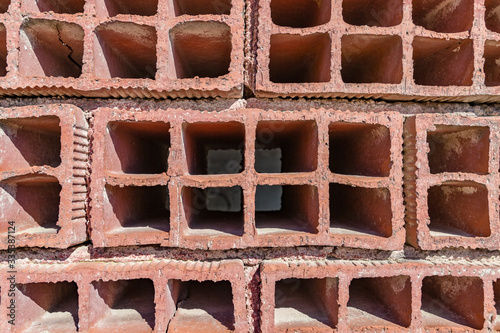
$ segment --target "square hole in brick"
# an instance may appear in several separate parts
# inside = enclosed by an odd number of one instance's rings
[[[500,31],[500,0],[485,0],[484,4],[485,8],[485,23],[487,28],[492,31],[499,33]]]
[[[352,280],[349,287],[348,316],[348,323],[349,327],[358,329],[363,328],[367,329],[384,328],[388,329],[395,328],[408,328],[411,322],[412,308],[411,302],[412,298],[410,276],[401,276],[391,277],[361,278]]]
[[[19,63],[19,68],[21,75],[29,77],[78,77],[82,74],[83,54],[83,46],[84,32],[82,27],[76,24],[59,21],[42,19],[28,19],[22,24],[20,32]]]
[[[129,280],[107,281],[102,280],[91,282],[90,291],[89,305],[92,310],[90,313],[90,331],[94,333],[105,333],[113,331],[120,327],[122,332],[134,332],[147,333],[152,332],[155,326],[155,292],[153,282],[148,279],[133,279]]]
[[[118,0],[96,0],[96,8],[97,16],[102,17],[113,17],[122,14],[128,15],[149,16],[153,16],[157,14],[158,6],[158,0],[144,0],[140,1]]]
[[[162,122],[151,122],[143,121],[139,122],[125,121],[115,121],[108,124],[105,136],[104,165],[106,169],[117,173],[138,174],[155,174],[166,173],[168,170],[168,161],[170,146],[170,124]]]
[[[60,228],[58,227],[61,185],[55,177],[38,174],[31,174],[7,179],[0,182],[0,202],[4,203],[1,216],[7,221],[16,221],[16,229],[18,233],[38,234],[41,233],[46,234],[57,233]],[[0,232],[7,232],[7,223],[2,223]]]
[[[6,29],[4,24],[0,24],[0,77],[4,77],[7,73],[7,52]]]
[[[210,281],[191,281],[169,280],[168,287],[170,292],[171,298],[166,301],[169,303],[169,308],[176,309],[169,316],[168,333],[179,333],[196,331],[215,332],[230,332],[234,331],[235,322],[232,287],[229,281],[220,281],[216,282]]]
[[[232,187],[213,187],[204,189],[192,187],[184,187],[182,191],[182,201],[184,209],[184,214],[189,230],[186,232],[191,235],[229,235],[242,236],[244,228],[243,198],[241,186],[234,186]]]
[[[84,11],[85,0],[22,0],[21,5],[21,11],[38,12],[51,12],[65,14],[72,14],[83,13]]]
[[[256,195],[255,202],[256,206],[255,219],[255,223],[258,234],[289,233],[310,233],[315,234],[318,232],[319,216],[319,204],[318,191],[316,186],[308,185],[258,185],[256,189]]]
[[[402,62],[403,54],[402,42],[401,37],[397,36],[369,35],[344,35],[341,40],[342,46],[342,68],[341,72],[342,80],[346,83],[381,83],[396,84],[401,83],[403,72]]]
[[[6,13],[8,10],[9,6],[11,2],[10,0],[0,0],[0,13]]]
[[[173,65],[170,71],[171,78],[183,79],[192,78],[217,78],[228,74],[231,61],[232,43],[232,35],[230,27],[226,23],[211,21],[207,22],[203,21],[191,21],[178,24],[171,29],[169,33],[173,57],[171,60]]]
[[[500,279],[496,279],[498,280],[493,281],[494,299],[496,314],[493,324],[494,326],[494,330],[499,331],[500,331]]]
[[[77,284],[73,282],[59,282],[55,283],[39,283],[17,284],[16,303],[19,313],[29,314],[29,316],[19,316],[16,321],[16,332],[32,333],[45,332],[77,332],[79,319],[78,314],[78,291]]]
[[[170,228],[170,200],[167,186],[116,186],[106,185],[104,195],[104,217],[109,231],[120,232],[143,232],[152,231],[169,232]]]
[[[449,330],[458,327],[465,330],[476,329],[482,329],[484,324],[484,302],[483,281],[478,277],[471,277],[463,276],[459,277],[451,276],[430,276],[424,278],[422,282],[422,300],[421,305],[422,325],[427,328]]]
[[[386,27],[395,26],[401,24],[403,17],[403,0],[383,0],[379,1],[365,0],[343,0],[342,5],[342,12],[344,21],[349,24],[359,26],[367,25],[368,26]]]
[[[485,60],[484,66],[485,80],[485,86],[500,86],[500,42],[489,40],[485,42],[484,56]]]
[[[265,121],[259,122],[257,126],[255,146],[257,151],[262,150],[255,155],[255,168],[258,173],[272,173],[278,170],[278,165],[277,156],[281,155],[281,170],[277,172],[314,172],[317,168],[318,140],[318,131],[316,122],[312,120],[305,121]],[[262,158],[268,158],[270,154],[274,161],[266,161]]]
[[[276,83],[296,83],[319,82],[329,82],[331,77],[331,40],[328,34],[324,33],[317,33],[309,35],[275,34],[271,36],[270,56],[269,69],[270,81]]]
[[[435,130],[427,132],[428,156],[430,171],[434,174],[444,172],[461,172],[481,174],[488,174],[489,162],[489,150],[490,132],[489,127],[437,125]]]
[[[211,174],[234,174],[239,173],[243,170],[244,162],[245,134],[245,128],[242,123],[234,122],[219,123],[215,122],[202,122],[198,123],[185,123],[183,126],[183,138],[188,170],[190,174],[202,175]]]
[[[461,181],[446,182],[441,185],[433,186],[428,189],[428,210],[430,221],[428,225],[431,235],[435,237],[442,236],[486,237],[491,235],[489,214],[488,191],[485,185],[473,182]]]
[[[0,121],[0,151],[4,152],[0,156],[0,171],[25,169],[36,166],[41,166],[58,167],[61,163],[61,134],[60,119],[55,116],[44,116],[40,117],[18,118],[4,119]]]
[[[100,78],[125,78],[148,79],[155,79],[157,69],[156,65],[157,59],[156,51],[157,39],[157,34],[155,28],[151,26],[141,25],[130,22],[122,22],[114,21],[101,24],[95,29],[94,42],[94,51],[95,75]]]
[[[329,125],[329,145],[330,155],[329,159],[330,169],[333,173],[355,175],[385,177],[389,176],[392,167],[391,154],[391,141],[389,129],[385,126],[377,124],[336,122]]]
[[[417,25],[433,31],[445,33],[452,33],[470,30],[472,27],[474,16],[474,0],[456,0],[452,1],[444,0],[413,0],[413,22]]]
[[[469,39],[462,40],[454,39],[448,39],[450,40],[422,37],[415,37],[413,42],[414,78],[415,83],[419,85],[436,86],[471,86],[474,67],[473,42]]]
[[[232,7],[231,0],[219,0],[215,1],[195,0],[171,0],[173,5],[174,11],[176,16],[185,15],[229,15]]]
[[[336,184],[330,184],[330,234],[357,235],[365,235],[367,234],[387,238],[392,236],[392,217],[391,196],[388,188],[366,188],[348,185]]]
[[[326,332],[330,332],[337,327],[339,306],[338,301],[338,278],[308,279],[293,279],[278,280],[275,285],[275,311],[274,316],[275,326],[275,330],[281,332],[298,332],[303,331]]]
[[[331,0],[324,0],[320,1],[312,0],[271,0],[270,6],[271,8],[271,15],[273,23],[280,26],[285,26],[295,28],[304,28],[318,26],[329,22],[331,17]]]

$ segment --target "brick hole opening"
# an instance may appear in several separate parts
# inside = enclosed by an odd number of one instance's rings
[[[489,87],[492,86],[500,86],[500,42],[489,40],[485,42],[484,58],[485,58],[484,70],[485,76],[485,85]],[[500,12],[500,5],[499,10]]]
[[[282,173],[282,152],[281,148],[273,148],[271,149],[255,149],[255,170],[260,173]]]
[[[319,222],[319,204],[318,191],[316,186],[308,185],[258,185],[256,189],[255,202],[256,207],[255,218],[255,223],[258,234],[287,233],[308,233],[317,234]]]
[[[318,131],[316,122],[311,119],[306,121],[263,121],[258,123],[256,133],[256,139],[255,144],[256,150],[261,152],[255,154],[255,170],[260,173],[273,173],[273,171],[282,173],[297,172],[312,172],[317,169],[318,157]],[[279,149],[281,160],[281,167],[278,171],[278,162],[276,158],[270,166],[264,159],[270,154],[277,154],[276,149]]]
[[[428,189],[428,205],[430,222],[428,226],[432,237],[445,236],[482,237],[489,237],[491,234],[489,214],[488,191],[485,185],[467,181],[451,181],[446,182],[441,185],[434,186]]]
[[[5,25],[0,23],[0,77],[2,77],[6,76],[7,72],[7,51],[6,30]]]
[[[402,39],[398,36],[353,35],[344,35],[342,38],[342,68],[341,72],[342,80],[346,83],[379,83],[396,84],[401,83],[403,72],[402,60],[403,56]]]
[[[119,22],[115,21],[101,24],[95,29],[94,42],[94,51],[95,75],[100,78],[126,78],[149,79],[155,79],[157,69],[156,65],[157,59],[156,51],[157,39],[157,34],[154,27],[127,22]]]
[[[66,14],[72,14],[83,13],[84,11],[85,0],[22,0],[21,5],[21,11],[38,12],[50,12]]]
[[[203,1],[205,0],[172,0],[175,13],[176,16],[187,15],[229,15],[232,7],[231,0]]]
[[[29,316],[19,316],[16,321],[16,328],[20,331],[28,333],[43,332],[77,332],[79,319],[78,314],[78,288],[76,282],[59,282],[55,283],[39,283],[17,284],[16,303],[19,313],[24,314],[29,314]]]
[[[76,78],[80,76],[82,72],[83,58],[83,46],[84,32],[82,27],[76,24],[52,20],[38,19],[28,19],[22,24],[20,33],[19,62],[19,68],[21,75],[29,77],[72,77]]]
[[[156,122],[143,121],[139,122],[117,121],[108,123],[105,139],[104,164],[108,170],[119,173],[136,174],[155,174],[166,173],[168,170],[168,160],[170,148],[170,123]]]
[[[425,328],[443,328],[448,330],[451,327],[459,327],[464,328],[464,326],[475,329],[482,329],[484,322],[484,300],[483,283],[481,279],[476,277],[435,276],[424,277],[422,284],[422,300],[421,305],[422,323]]]
[[[330,169],[333,173],[351,175],[373,176],[378,177],[389,177],[392,165],[391,156],[391,141],[389,129],[385,126],[374,124],[356,123],[336,122],[329,125],[329,146],[330,154],[329,161]]]
[[[200,22],[192,21],[179,24],[172,28],[169,33],[175,67],[175,71],[172,69],[171,77],[180,79],[193,78],[217,78],[228,74],[231,62],[232,42],[232,35],[230,27],[226,23],[212,21],[208,22]]]
[[[409,328],[411,321],[411,302],[412,298],[410,277],[401,275],[393,277],[367,278],[353,279],[349,287],[348,316],[348,324],[350,328],[367,328],[382,327],[389,328],[400,327]]]
[[[500,0],[485,0],[484,4],[485,8],[485,22],[487,29],[488,29],[495,32],[500,33]]]
[[[106,185],[104,195],[104,218],[108,226],[110,231],[121,232],[138,232],[153,231],[170,232],[170,198],[167,186],[116,186]]]
[[[430,171],[434,174],[444,172],[463,172],[481,174],[488,174],[489,164],[489,143],[490,131],[488,127],[470,126],[437,125],[435,131],[427,131],[427,142],[429,149],[428,156]]]
[[[18,233],[37,234],[46,234],[57,233],[61,227],[58,227],[61,186],[56,178],[52,176],[37,174],[31,174],[7,179],[0,182],[0,202],[7,203],[2,210],[3,215],[6,221],[16,221],[16,229]],[[1,232],[7,232],[7,223],[2,223]]]
[[[330,234],[363,235],[367,234],[387,238],[392,236],[392,217],[391,196],[390,191],[386,188],[367,188],[338,184],[330,184]]]
[[[106,281],[101,280],[92,282],[90,288],[90,292],[89,305],[92,310],[90,313],[90,330],[94,333],[105,333],[114,331],[118,326],[122,332],[128,332],[147,333],[152,332],[155,326],[155,292],[153,282],[148,279],[132,279],[130,280]]]
[[[329,82],[331,78],[331,40],[328,34],[324,33],[317,33],[305,36],[286,34],[275,34],[271,36],[270,57],[269,69],[270,81],[276,83],[296,83],[319,82]]]
[[[116,0],[96,0],[96,8],[97,16],[102,17],[113,17],[122,14],[128,15],[149,16],[153,16],[157,14],[158,6],[158,0],[144,0],[138,1]]]
[[[417,25],[433,31],[445,33],[455,33],[469,30],[472,28],[474,16],[474,0],[413,0],[413,22]]]
[[[436,86],[471,86],[474,68],[473,42],[469,39],[464,40],[452,39],[448,40],[423,37],[415,37],[413,42],[414,78],[415,83],[419,85]]]
[[[58,167],[61,163],[61,134],[60,119],[56,116],[42,116],[40,117],[16,118],[0,120],[0,149],[3,153],[0,157],[0,171],[16,170],[39,166]]]
[[[312,0],[272,0],[270,4],[271,10],[271,15],[273,23],[280,26],[285,26],[295,28],[304,28],[322,25],[329,22],[331,17],[331,0],[324,0],[320,1]]]
[[[195,235],[221,235],[225,234],[239,236],[243,236],[244,226],[243,195],[241,186],[234,186],[232,187],[213,187],[204,189],[191,187],[184,187],[182,191],[182,201],[184,209],[184,215],[189,229],[188,234]]]
[[[235,174],[243,171],[244,163],[245,135],[245,128],[244,124],[236,122],[217,123],[215,122],[203,122],[201,123],[187,123],[183,124],[183,138],[188,170],[190,174],[198,175],[217,174]]]
[[[277,281],[275,287],[275,309],[274,318],[276,330],[282,332],[296,332],[302,330],[322,332],[330,331],[336,328],[338,323],[338,312],[339,308],[338,297],[338,278],[310,279],[297,279],[291,278]]]
[[[403,17],[403,0],[343,0],[342,7],[342,12],[344,21],[349,24],[359,26],[367,25],[368,26],[387,27],[394,26],[401,24]]]
[[[11,0],[0,0],[0,13],[5,13],[7,12],[11,2]]]
[[[171,299],[167,301],[172,309],[168,326],[167,333],[180,333],[192,331],[219,332],[227,332],[234,331],[235,327],[235,322],[232,287],[230,281],[220,281],[216,282],[210,281],[191,281],[169,280],[168,287],[170,291]]]
[[[493,283],[495,310],[496,310],[496,315],[493,323],[494,329],[494,330],[499,331],[500,331],[500,279],[496,279]]]

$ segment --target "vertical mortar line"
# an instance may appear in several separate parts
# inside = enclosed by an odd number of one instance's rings
[[[387,127],[390,132],[390,152],[392,163],[389,176],[386,178],[388,183],[388,188],[391,198],[391,210],[395,224],[393,222],[392,229],[393,235],[391,238],[395,236],[394,243],[395,247],[402,248],[406,240],[405,223],[404,181],[405,174],[404,169],[403,149],[404,143],[404,117],[398,113],[385,115],[391,123]],[[394,227],[398,230],[401,230],[402,237],[398,238],[395,232]],[[398,239],[402,240],[401,244],[397,243]],[[401,207],[401,209],[397,209],[397,207]],[[395,214],[395,212],[399,212],[399,214]],[[381,123],[384,121],[381,118]]]
[[[170,11],[170,6],[167,5],[167,1],[158,1],[158,8],[156,24],[157,42],[156,48],[157,56],[157,70],[155,79],[157,82],[157,86],[163,86],[163,82],[167,83],[169,76],[169,67],[175,72],[175,64],[171,64],[170,61],[174,59],[171,53],[172,48],[170,46],[169,32],[172,27],[172,22],[175,15],[174,13]]]
[[[75,282],[77,283],[78,291],[78,306],[79,328],[78,332],[85,332],[89,330],[90,326],[90,311],[92,311],[92,307],[90,303],[90,290],[91,276],[87,274],[79,275],[75,275]]]
[[[167,321],[167,309],[165,308],[166,304],[166,298],[168,294],[166,290],[167,286],[162,275],[162,270],[150,271],[154,274],[151,278],[154,288],[154,296],[155,310],[154,314],[155,318],[155,327],[153,328],[153,332],[158,333],[162,332],[166,332],[168,322]]]
[[[170,192],[177,195],[170,195],[171,207],[171,214],[170,221],[171,225],[170,232],[170,246],[179,246],[181,239],[181,233],[182,199],[182,175],[187,172],[187,164],[183,142],[182,128],[185,118],[179,113],[175,112],[173,115],[169,113],[170,127],[170,137],[171,149],[169,159],[169,174],[171,177],[169,183],[169,190]]]
[[[244,195],[244,234],[248,239],[248,245],[255,244],[256,231],[255,218],[255,198],[257,182],[257,174],[255,170],[255,146],[257,123],[258,121],[256,116],[260,116],[258,110],[248,110],[244,118],[245,124],[245,147],[244,158],[245,164],[244,168],[247,176],[246,181],[243,185]]]
[[[19,20],[15,20],[17,15],[13,13],[13,19],[7,21],[6,29],[7,49],[7,70],[6,79],[10,81],[12,85],[17,85],[20,81],[20,48],[21,48],[20,41],[20,35],[21,31],[22,19],[19,14]]]
[[[412,0],[403,0],[403,19],[401,23],[403,25],[401,31],[402,35],[401,37],[403,44],[403,70],[402,93],[405,95],[414,95],[416,90],[418,90],[413,80],[414,69],[413,64],[413,42],[414,26],[412,16],[412,9],[413,7]]]
[[[318,232],[319,237],[318,241],[322,244],[329,244],[329,228],[330,224],[329,213],[329,179],[328,175],[329,171],[329,136],[330,112],[323,109],[316,109],[313,114],[317,124],[318,130],[318,162],[316,174],[316,180],[318,188],[319,211]]]
[[[472,87],[473,95],[485,94],[484,52],[484,44],[486,40],[483,36],[487,35],[485,23],[485,11],[484,0],[474,0],[474,18],[472,27],[469,33],[473,43],[474,70]]]
[[[344,272],[341,271],[342,267],[340,266],[347,266],[347,263],[342,262],[337,264],[335,269],[330,268],[330,272],[335,272],[337,276],[338,280],[338,306],[339,304],[337,331],[340,332],[348,332],[348,308],[347,306],[349,298],[349,288],[352,278],[352,274],[351,270]],[[352,262],[352,269],[358,272],[359,268],[356,263]]]
[[[93,46],[94,36],[95,20],[90,17],[83,16],[82,18],[79,18],[78,22],[83,30],[84,35],[83,42],[83,50],[81,71],[81,75],[77,79],[77,86],[80,85],[90,84],[94,85],[93,74],[95,65],[93,59],[95,55]]]
[[[422,282],[425,277],[425,273],[424,275],[421,269],[427,267],[427,265],[422,265],[416,266],[415,264],[414,268],[414,272],[411,277],[412,281],[412,296],[413,300],[412,305],[412,323],[414,330],[423,330],[424,326],[422,323],[422,314],[421,310],[422,300]]]
[[[342,0],[331,0],[332,9],[328,32],[330,36],[331,40],[331,75],[330,82],[326,83],[330,88],[332,92],[345,92],[345,85],[342,80],[341,75],[341,38],[343,33],[346,29],[346,25],[343,20],[342,11]]]
[[[481,272],[482,277],[481,279],[483,283],[484,301],[484,312],[485,326],[482,328],[488,331],[494,331],[494,327],[496,316],[496,312],[494,296],[494,291],[493,284],[494,280],[492,276],[487,276],[489,275],[484,276],[483,273],[485,272]]]

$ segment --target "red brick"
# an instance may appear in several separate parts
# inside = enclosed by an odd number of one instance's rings
[[[16,245],[20,247],[41,247],[64,248],[84,242],[87,238],[86,229],[86,207],[87,195],[86,184],[89,143],[87,134],[88,125],[81,110],[71,105],[57,105],[3,109],[0,115],[0,177],[0,200],[2,204],[1,215],[0,249],[8,249],[8,222],[14,222]]]

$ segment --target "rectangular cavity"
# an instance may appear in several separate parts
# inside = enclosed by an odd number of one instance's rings
[[[456,33],[470,30],[472,28],[474,17],[474,0],[457,0],[453,1],[445,0],[412,0],[412,15],[413,21],[416,25],[421,26],[428,30],[445,33]]]
[[[187,15],[229,15],[232,7],[231,0],[205,1],[207,0],[171,0],[174,11],[176,16]]]
[[[469,181],[450,181],[439,185],[433,186],[428,189],[428,211],[430,222],[428,225],[431,235],[435,237],[441,236],[464,237],[489,237],[491,234],[489,213],[488,190],[485,185]]]
[[[392,227],[392,217],[391,196],[390,191],[386,188],[368,188],[332,183],[330,187],[330,234],[353,235],[370,235],[388,238],[392,236],[393,232]]]
[[[316,186],[308,185],[258,185],[256,189],[256,196],[255,201],[256,205],[255,222],[257,233],[262,235],[280,233],[309,233],[314,234],[318,233],[319,217],[319,203],[318,190]]]
[[[422,298],[421,307],[422,323],[425,328],[442,329],[450,330],[452,328],[458,327],[465,330],[475,329],[482,330],[484,323],[484,299],[483,282],[479,277],[455,276],[428,276],[423,279],[422,284]]]
[[[149,16],[153,16],[157,14],[158,8],[158,0],[143,0],[139,1],[121,0],[96,0],[95,6],[96,6],[97,17],[113,17],[122,14],[126,15]]]
[[[21,11],[36,12],[51,12],[63,14],[74,14],[83,13],[84,11],[85,0],[22,0],[21,5]]]
[[[11,3],[11,0],[0,0],[0,13],[6,13],[8,10]]]
[[[491,40],[485,41],[484,56],[484,65],[485,85],[489,87],[496,86],[500,86],[500,42]],[[499,9],[500,12],[500,6]]]
[[[6,76],[7,72],[7,40],[6,29],[5,25],[0,23],[0,77]],[[1,8],[1,4],[0,2],[0,6]]]
[[[494,32],[500,33],[500,0],[486,0],[484,1],[485,13],[485,24],[487,28],[488,29]]]
[[[243,172],[244,160],[245,136],[245,128],[244,124],[237,122],[201,122],[199,123],[185,123],[183,126],[183,138],[188,170],[190,174],[233,174]]]
[[[327,332],[332,331],[337,327],[338,321],[338,312],[339,308],[338,297],[339,291],[337,278],[328,277],[320,279],[296,279],[294,278],[277,281],[275,285],[275,311],[274,316],[275,326],[275,330],[281,332],[298,332],[302,331]]]
[[[495,327],[493,327],[496,331],[500,331],[500,279],[498,279],[493,281],[494,300],[494,304],[496,312],[496,315],[493,323]]]
[[[325,24],[329,22],[331,17],[331,0],[324,0],[320,1],[312,0],[271,0],[270,3],[272,20],[275,25],[284,26],[295,28],[304,28],[317,26]]]
[[[168,172],[168,160],[170,148],[170,123],[143,121],[138,122],[130,121],[113,121],[108,124],[105,136],[104,165],[106,169],[117,173],[140,174],[159,174]]]
[[[392,165],[391,156],[391,140],[389,128],[385,126],[377,124],[337,122],[329,124],[329,151],[330,149],[329,163],[331,172],[338,174],[384,177],[389,177]]]
[[[89,318],[90,332],[97,333],[105,333],[112,332],[120,326],[120,332],[148,333],[153,332],[155,325],[155,289],[152,281],[148,279],[133,279],[129,280],[105,281],[101,280],[92,282],[90,286],[89,308],[91,309]]]
[[[342,0],[342,13],[344,21],[349,24],[357,26],[367,26],[386,27],[395,26],[401,24],[403,17],[403,0],[381,0],[377,1],[369,0]]]
[[[318,157],[318,129],[315,120],[309,120],[305,121],[260,121],[257,126],[255,146],[256,150],[268,150],[279,149],[281,154],[281,169],[280,173],[297,172],[312,172],[317,169]],[[277,167],[271,168],[261,159],[269,156],[256,152],[255,161],[255,170],[260,173],[270,173],[277,170]]]
[[[348,311],[348,327],[355,329],[380,329],[409,328],[412,316],[412,294],[410,276],[402,276],[386,277],[360,278],[352,280],[349,287],[349,300],[347,305]]]

